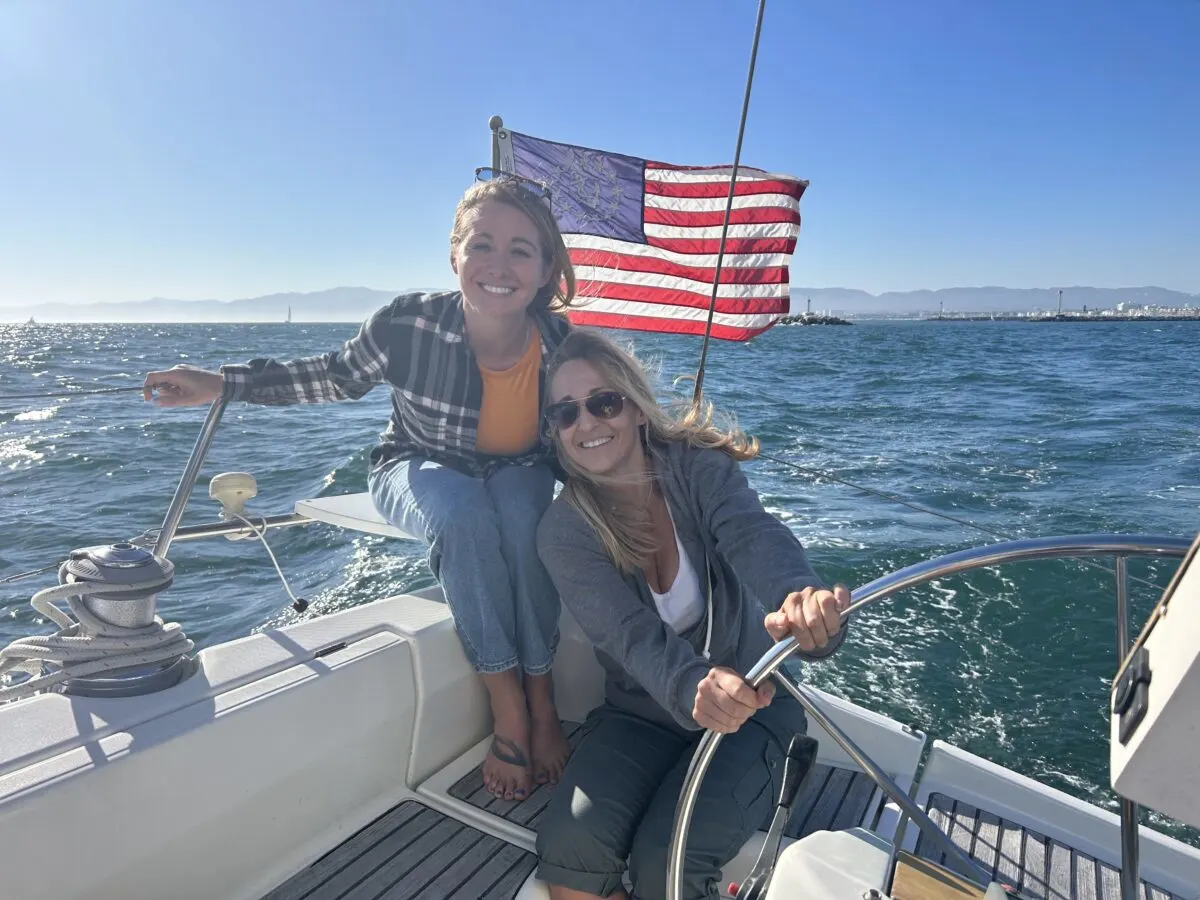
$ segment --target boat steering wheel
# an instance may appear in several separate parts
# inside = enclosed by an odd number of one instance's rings
[[[887,574],[852,592],[852,602],[842,615],[843,624],[854,612],[905,589],[976,568],[1043,559],[1114,557],[1116,562],[1117,635],[1122,655],[1127,651],[1128,640],[1126,559],[1132,555],[1182,559],[1192,542],[1169,536],[1075,535],[1008,541],[952,553]],[[950,839],[902,789],[820,710],[807,691],[780,667],[800,648],[791,636],[775,644],[744,676],[748,684],[756,688],[772,677],[801,703],[809,717],[818,723],[913,821],[921,832],[947,853],[947,863],[964,875],[986,886],[992,877]],[[684,852],[694,806],[701,784],[723,735],[708,730],[699,741],[681,789],[668,855],[666,900],[681,900]],[[1136,846],[1136,809],[1129,801],[1122,801],[1122,896],[1132,897],[1138,885]],[[758,897],[764,893],[774,861],[761,858],[754,875]],[[766,871],[758,871],[765,861]]]

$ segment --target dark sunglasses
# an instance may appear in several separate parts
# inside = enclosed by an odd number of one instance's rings
[[[483,182],[498,180],[514,181],[521,187],[545,202],[547,206],[551,205],[551,191],[548,185],[539,181],[491,167],[477,167],[475,171],[475,180]]]
[[[545,412],[545,417],[548,428],[552,430],[556,429],[560,431],[572,427],[578,420],[581,403],[593,417],[604,420],[610,420],[621,414],[626,397],[614,391],[601,391],[580,400],[565,400],[548,405]]]

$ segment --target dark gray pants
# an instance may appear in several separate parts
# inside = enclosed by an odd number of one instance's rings
[[[665,896],[668,848],[679,791],[701,733],[669,728],[605,705],[592,712],[587,723],[590,729],[571,758],[537,829],[538,877],[543,881],[607,897],[620,888],[627,861],[635,900],[656,900]],[[737,733],[724,737],[708,770],[695,806],[685,856],[683,896],[688,900],[716,899],[721,868],[733,858],[751,835],[766,823],[781,788],[783,760],[791,734],[806,729],[803,711],[791,697],[778,695],[772,705],[753,716]]]

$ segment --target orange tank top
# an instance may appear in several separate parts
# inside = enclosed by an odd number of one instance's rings
[[[537,443],[539,419],[539,374],[541,358],[541,341],[535,329],[527,350],[514,365],[504,370],[494,370],[479,366],[483,381],[483,397],[475,448],[481,453],[504,456],[515,455],[528,451]]]

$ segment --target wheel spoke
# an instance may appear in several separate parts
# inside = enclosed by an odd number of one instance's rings
[[[916,803],[839,727],[822,711],[803,688],[793,680],[781,665],[772,675],[804,708],[809,717],[828,732],[853,761],[912,819],[919,829],[943,850],[960,874],[986,885],[991,881],[991,875],[986,872],[942,831]]]

